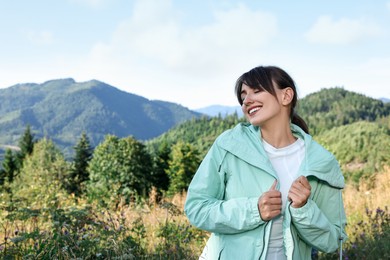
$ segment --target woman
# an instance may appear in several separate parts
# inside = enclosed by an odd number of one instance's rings
[[[212,233],[200,258],[206,259],[311,259],[312,248],[326,252],[334,252],[346,237],[344,229],[346,221],[341,193],[344,181],[339,165],[333,155],[313,140],[305,123],[294,111],[297,101],[296,87],[291,77],[281,68],[270,66],[265,67],[259,66],[245,73],[236,81],[236,96],[249,123],[242,123],[220,135],[212,146],[199,167],[189,187],[185,207],[185,211],[191,223],[199,228]]]

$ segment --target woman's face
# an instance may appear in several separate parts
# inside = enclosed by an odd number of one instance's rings
[[[275,89],[277,96],[277,98],[270,93],[266,91],[258,89],[253,89],[243,83],[241,90],[241,100],[243,100],[242,110],[247,119],[252,125],[259,126],[263,126],[266,124],[274,122],[276,123],[281,122],[278,120],[283,120],[282,113],[282,103],[283,90],[276,88]]]

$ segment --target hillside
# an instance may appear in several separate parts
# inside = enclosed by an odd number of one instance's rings
[[[363,120],[372,122],[382,117],[390,116],[390,103],[385,103],[380,100],[374,99],[361,94],[345,90],[346,89],[336,87],[332,88],[324,89],[306,96],[299,101],[297,112],[307,123],[312,134],[320,133],[321,131],[328,130],[336,126],[340,126]]]
[[[383,124],[375,122],[359,121],[351,124],[333,128],[331,131],[327,131],[315,137],[316,140],[335,155],[343,169],[344,173],[346,173],[346,177],[350,177],[355,181],[359,180],[361,176],[380,171],[382,165],[390,165],[390,127]]]
[[[79,83],[71,79],[61,79],[48,81],[42,84],[20,84],[4,89],[0,89],[0,145],[15,145],[28,124],[37,138],[45,136],[50,138],[61,147],[73,147],[83,131],[87,133],[93,145],[97,145],[107,133],[122,137],[131,135],[140,140],[146,140],[157,136],[165,132],[175,125],[189,119],[199,117],[200,114],[174,103],[159,101],[152,101],[140,96],[125,92],[107,84],[95,80]]]
[[[362,175],[377,171],[383,164],[390,165],[389,149],[390,145],[390,104],[355,93],[347,91],[341,88],[330,88],[314,93],[300,100],[298,113],[308,122],[310,131],[316,140],[330,150],[340,162],[346,175],[351,174],[352,178],[357,179]],[[234,115],[224,117],[202,118],[186,122],[177,126],[160,136],[148,142],[153,151],[163,142],[171,144],[182,141],[194,144],[203,157],[217,136],[227,129],[231,128],[238,123],[245,120]]]

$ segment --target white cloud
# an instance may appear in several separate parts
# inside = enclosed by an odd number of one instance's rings
[[[52,44],[54,40],[51,32],[44,30],[40,31],[29,31],[27,34],[29,41],[36,45],[48,45]]]
[[[184,28],[180,22],[180,14],[172,8],[169,1],[138,1],[132,17],[120,25],[114,34],[112,41],[106,46],[114,52],[121,52],[120,57],[124,59],[135,58],[140,58],[159,63],[167,68],[178,70],[185,73],[194,70],[208,72],[211,65],[224,65],[215,63],[233,56],[252,55],[273,38],[277,31],[276,19],[270,14],[252,11],[243,6],[224,12],[218,12],[214,14],[215,19],[213,23],[202,27],[192,28]]]
[[[183,17],[179,10],[174,9],[170,0],[152,1],[143,0],[136,2],[132,16],[120,24],[110,40],[106,43],[99,43],[95,45],[81,71],[88,71],[99,76],[102,80],[106,77],[114,78],[118,81],[124,82],[138,89],[128,89],[129,92],[135,92],[146,97],[167,100],[173,100],[179,91],[190,88],[199,90],[188,94],[184,103],[190,104],[198,100],[207,101],[211,104],[214,97],[226,94],[214,87],[216,83],[223,88],[229,97],[234,98],[233,91],[234,82],[244,63],[248,69],[247,62],[257,64],[262,54],[262,48],[267,46],[276,35],[278,31],[276,18],[271,14],[252,10],[243,5],[231,10],[214,12],[214,21],[206,25],[195,27],[184,27],[182,21]],[[110,84],[117,84],[110,79]],[[240,69],[236,68],[241,65]]]
[[[388,10],[390,11],[390,2],[389,0],[386,4]]]
[[[329,16],[321,16],[312,27],[305,35],[306,39],[310,42],[314,43],[335,44],[348,44],[359,41],[367,37],[374,37],[380,35],[382,32],[381,28],[371,22],[364,19],[352,19],[344,18],[336,20]]]

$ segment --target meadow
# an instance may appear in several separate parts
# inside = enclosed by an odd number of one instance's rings
[[[183,208],[186,194],[177,194],[169,198],[158,199],[156,191],[152,190],[147,201],[139,201],[128,204],[118,203],[115,208],[102,207],[97,204],[89,204],[83,199],[70,196],[54,207],[37,210],[26,208],[12,208],[12,203],[5,204],[2,199],[0,226],[0,256],[4,259],[197,259],[208,237],[208,233],[197,229],[190,225],[183,212]],[[370,179],[357,185],[349,182],[343,192],[345,207],[348,219],[347,232],[349,238],[343,246],[343,259],[390,259],[390,216],[388,206],[390,202],[390,167],[385,167],[383,171],[376,174]],[[338,252],[332,254],[319,254],[318,259],[338,259]]]

